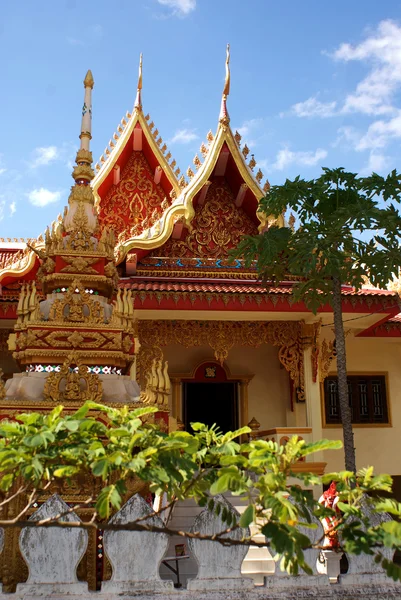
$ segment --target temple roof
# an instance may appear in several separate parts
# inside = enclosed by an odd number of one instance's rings
[[[37,244],[37,240],[31,239],[26,241],[22,240],[17,241],[5,240],[1,237],[0,242],[0,281],[3,285],[17,277],[23,277],[31,271],[35,265],[39,267],[39,262],[36,254],[26,245]],[[42,243],[41,238],[38,243]]]
[[[178,181],[179,169],[174,172],[175,161],[169,162],[171,154],[164,155],[167,148],[160,137],[152,122],[148,125],[149,117],[144,117],[142,107],[142,67],[140,62],[137,96],[133,110],[122,122],[101,159],[102,164],[93,182],[94,190],[101,221],[112,222],[119,237],[116,253],[117,261],[121,262],[131,250],[135,249],[139,258],[151,250],[162,246],[172,235],[175,224],[180,221],[190,228],[195,215],[196,206],[203,203],[212,180],[223,177],[229,186],[236,206],[241,208],[262,230],[269,220],[258,213],[258,204],[269,188],[267,180],[262,188],[263,173],[259,170],[255,173],[256,162],[253,155],[247,163],[249,148],[245,145],[241,151],[241,137],[237,132],[233,134],[227,109],[227,98],[230,86],[229,53],[227,48],[226,76],[218,125],[215,136],[211,131],[207,134],[207,141],[200,146],[201,159],[197,154],[193,160],[195,172],[189,167],[187,171],[188,184],[182,175]],[[140,206],[138,176],[139,171],[152,199],[147,207]],[[118,189],[123,178],[129,181],[130,190]],[[135,201],[134,184],[138,189],[137,199]]]

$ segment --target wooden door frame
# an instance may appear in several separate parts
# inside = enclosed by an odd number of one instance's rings
[[[240,427],[247,425],[249,420],[248,409],[248,386],[254,375],[248,375],[231,373],[228,366],[225,364],[222,365],[213,358],[207,360],[203,360],[195,365],[191,372],[170,374],[170,379],[172,386],[172,418],[183,420],[183,381],[190,382],[195,382],[195,374],[202,365],[212,363],[224,369],[226,376],[226,382],[238,383],[238,400],[239,416],[238,420]]]

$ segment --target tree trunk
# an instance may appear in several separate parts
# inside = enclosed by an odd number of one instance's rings
[[[356,461],[352,423],[351,411],[349,403],[348,394],[346,360],[345,336],[342,313],[341,283],[339,278],[333,276],[333,300],[334,328],[336,343],[337,369],[338,385],[338,394],[343,432],[345,463],[345,470],[356,472]]]

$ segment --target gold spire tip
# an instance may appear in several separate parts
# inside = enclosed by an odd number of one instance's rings
[[[225,69],[226,67],[225,83],[223,93],[224,96],[228,96],[230,91],[230,70],[229,66],[230,60],[230,44],[227,44],[226,51],[226,58]]]
[[[94,86],[94,81],[93,76],[91,70],[88,70],[87,72],[83,84],[84,82],[84,87],[90,87],[92,90]]]
[[[138,80],[137,89],[136,100],[135,98],[134,108],[140,109],[141,111],[142,107],[141,93],[142,87],[142,53],[140,54],[139,67]]]
[[[142,89],[142,63],[143,55],[142,53],[140,54],[139,67],[138,82],[137,89]]]

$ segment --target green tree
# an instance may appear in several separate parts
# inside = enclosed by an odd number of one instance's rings
[[[380,499],[380,492],[391,492],[392,479],[388,475],[374,476],[372,468],[361,470],[357,475],[351,472],[331,473],[322,477],[293,470],[298,461],[321,451],[342,448],[341,442],[325,440],[308,443],[293,436],[284,447],[272,441],[256,440],[240,443],[237,438],[250,432],[248,427],[224,434],[199,423],[192,423],[193,433],[179,431],[166,433],[148,421],[157,408],[145,407],[131,411],[126,407],[118,409],[88,402],[73,414],[64,414],[62,406],[57,406],[49,414],[29,413],[16,415],[14,420],[0,422],[0,493],[0,527],[76,527],[118,530],[157,531],[214,540],[223,544],[238,544],[261,545],[246,537],[241,540],[229,540],[229,532],[238,527],[246,527],[253,521],[266,538],[268,546],[281,557],[280,567],[295,575],[301,568],[310,574],[311,568],[305,561],[304,550],[313,544],[304,532],[305,528],[314,528],[311,517],[336,517],[343,550],[352,554],[368,553],[383,566],[389,576],[401,581],[401,569],[384,557],[383,548],[401,549],[401,523],[397,520],[373,525],[369,522],[368,503],[377,515],[390,512],[400,519],[401,504],[389,499]],[[228,491],[246,498],[248,506],[239,520],[225,508],[221,515],[226,528],[209,536],[183,532],[148,524],[144,518],[125,525],[103,522],[124,502],[125,482],[134,476],[139,477],[157,495],[167,494],[169,509],[179,500],[190,498],[218,513],[221,509],[214,496]],[[90,522],[61,521],[62,515],[39,522],[26,519],[32,503],[45,501],[54,480],[74,478],[80,474],[91,474],[95,482],[100,483],[97,493],[82,504],[94,503],[96,511]],[[337,481],[341,515],[319,505],[309,490],[333,480]],[[26,498],[24,507],[16,517],[5,519],[5,508],[19,496]],[[322,539],[314,547],[322,547]]]
[[[293,213],[292,217],[295,227],[279,227],[273,223],[262,235],[245,237],[234,253],[234,257],[244,257],[246,265],[256,264],[259,275],[265,284],[272,286],[294,277],[293,295],[296,300],[303,300],[315,315],[319,308],[329,303],[333,308],[338,378],[338,391],[344,441],[345,468],[356,473],[356,462],[353,431],[348,396],[345,340],[341,293],[342,284],[352,285],[357,292],[368,278],[372,284],[380,288],[385,288],[393,277],[398,276],[401,263],[400,241],[401,217],[395,205],[400,202],[401,176],[394,171],[385,178],[374,173],[369,177],[360,177],[341,168],[333,169],[324,168],[321,177],[308,181],[298,177],[279,186],[273,186],[266,197],[261,200],[259,210],[266,215],[277,218],[288,211]]]

